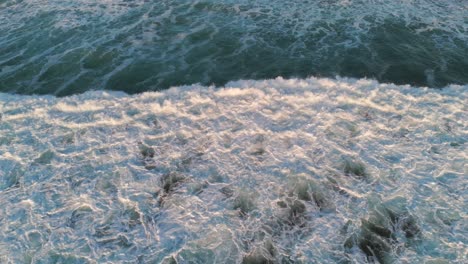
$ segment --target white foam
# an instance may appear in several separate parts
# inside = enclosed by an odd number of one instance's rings
[[[402,196],[422,231],[420,242],[398,237],[402,246],[395,255],[401,262],[420,263],[430,259],[443,258],[455,263],[462,262],[466,255],[467,224],[466,184],[467,86],[452,85],[441,90],[384,84],[364,79],[277,79],[272,80],[231,82],[223,88],[193,86],[175,87],[165,91],[130,95],[119,92],[100,91],[65,97],[0,94],[0,228],[0,254],[15,263],[30,259],[38,263],[60,261],[102,262],[143,261],[159,262],[172,254],[181,264],[193,258],[202,263],[208,261],[238,263],[257,246],[273,243],[277,260],[286,255],[296,261],[330,263],[343,259],[359,262],[365,261],[364,253],[357,248],[345,253],[343,245],[347,237],[360,231],[360,218],[368,218],[374,204]],[[302,225],[278,228],[274,223],[288,216],[278,205],[296,185],[296,176],[315,181],[331,207],[328,212],[321,212],[314,202],[303,201],[306,211]],[[359,160],[365,165],[369,178],[363,179],[345,174],[342,166],[346,159]],[[163,185],[171,181],[168,175],[180,177],[175,186]],[[348,220],[352,221],[345,234],[340,230]],[[246,210],[246,215],[240,215],[238,210]]]

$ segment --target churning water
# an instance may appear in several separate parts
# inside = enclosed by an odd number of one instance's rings
[[[296,263],[468,263],[468,171],[466,146],[468,137],[468,1],[462,0],[331,0],[253,1],[241,0],[173,1],[129,0],[0,0],[0,263]]]
[[[440,90],[380,84],[375,81],[344,79],[285,79],[231,82],[224,88],[188,86],[130,96],[120,92],[88,92],[70,97],[1,95],[0,152],[1,179],[0,186],[0,255],[14,263],[161,263],[238,263],[359,263],[374,259],[383,263],[421,263],[432,259],[438,263],[464,263],[467,255],[467,227],[466,102],[467,86],[450,86]]]

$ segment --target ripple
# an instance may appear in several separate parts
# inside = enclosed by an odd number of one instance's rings
[[[0,91],[24,94],[53,94],[61,96],[92,90],[118,90],[135,93],[165,89],[169,87],[197,83],[223,85],[232,80],[273,78],[277,76],[290,77],[326,76],[371,77],[383,82],[421,86],[443,87],[449,84],[464,84],[468,82],[465,72],[468,65],[465,55],[468,51],[466,12],[468,6],[464,1],[400,0],[395,2],[362,0],[310,1],[197,1],[159,1],[127,0],[94,2],[89,0],[71,1],[8,0],[0,4],[0,20],[9,22],[0,25],[0,69]]]

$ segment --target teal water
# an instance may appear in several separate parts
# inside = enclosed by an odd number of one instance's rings
[[[53,94],[61,96],[92,90],[119,90],[131,93],[165,89],[171,86],[197,83],[222,85],[231,80],[273,78],[277,77],[340,76],[376,79],[381,82],[434,87],[468,83],[468,1],[460,0],[435,1],[429,0],[399,0],[395,1],[367,0],[327,0],[299,1],[259,0],[255,1],[239,0],[172,1],[124,0],[101,1],[83,0],[66,1],[16,0],[1,0],[0,6],[0,91],[24,94]]]
[[[154,263],[173,264],[328,263],[332,264],[393,263],[468,264],[468,148],[468,0],[301,0],[286,1],[208,0],[202,1],[160,0],[0,0],[0,264],[41,264]]]

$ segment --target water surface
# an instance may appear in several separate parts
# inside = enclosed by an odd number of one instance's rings
[[[255,1],[239,0],[170,1],[116,0],[108,1],[76,0],[72,1],[2,0],[0,6],[0,91],[28,94],[46,94],[67,95],[90,90],[118,90],[134,93],[151,90],[160,90],[173,86],[198,83],[222,85],[231,80],[288,77],[328,76],[367,77],[384,82],[422,86],[441,87],[450,84],[464,84],[468,82],[468,19],[468,2],[464,0],[449,0],[443,1],[421,0],[374,1],[366,0],[321,0],[307,1],[259,0]]]

